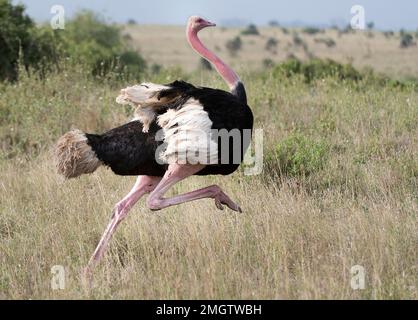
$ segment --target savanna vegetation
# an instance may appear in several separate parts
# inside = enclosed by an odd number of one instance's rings
[[[52,150],[58,137],[73,127],[89,132],[101,132],[129,121],[133,110],[116,105],[115,98],[120,89],[137,80],[165,83],[180,78],[197,84],[227,89],[220,78],[207,67],[196,65],[195,71],[184,71],[179,67],[168,68],[142,58],[136,51],[134,35],[129,42],[117,26],[109,26],[88,12],[76,17],[58,37],[65,39],[57,60],[43,69],[25,61],[25,49],[11,63],[14,76],[0,83],[0,298],[51,298],[240,299],[309,299],[417,299],[418,157],[418,84],[413,78],[397,79],[342,63],[320,59],[305,61],[293,58],[282,63],[272,61],[260,70],[237,69],[247,87],[249,102],[255,117],[255,128],[264,130],[264,170],[258,175],[246,176],[243,169],[228,177],[193,177],[175,187],[173,193],[185,192],[214,183],[220,184],[245,211],[240,214],[229,211],[218,211],[211,200],[202,200],[156,212],[149,211],[143,201],[139,202],[119,228],[103,261],[95,271],[92,289],[82,285],[81,272],[107,224],[113,205],[128,192],[134,182],[135,177],[118,177],[103,167],[93,174],[66,182],[56,174]],[[51,268],[61,264],[66,270],[65,290],[51,290]],[[350,269],[356,265],[364,266],[365,290],[352,290]],[[124,53],[135,52],[129,60],[140,69],[128,72],[117,65]],[[44,28],[29,24],[28,31],[37,33]],[[85,29],[72,30],[71,23],[77,23]],[[103,29],[115,36],[101,37]],[[108,49],[99,39],[112,42]],[[89,46],[98,50],[91,57]],[[308,37],[314,37],[317,32],[307,31]],[[94,41],[83,40],[89,34]],[[265,51],[265,38],[260,50]]]

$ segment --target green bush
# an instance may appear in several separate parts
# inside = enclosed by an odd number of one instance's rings
[[[94,75],[103,76],[111,72],[115,72],[121,76],[136,77],[145,70],[146,64],[143,58],[136,52],[130,49],[122,35],[119,27],[108,24],[98,16],[88,11],[84,11],[76,15],[74,19],[66,23],[66,30],[54,30],[48,25],[37,27],[31,19],[24,13],[25,7],[21,5],[14,5],[8,0],[0,0],[0,80],[16,81],[18,77],[19,66],[23,66],[27,72],[33,70],[43,77],[47,72],[59,66],[67,58],[76,63],[80,63],[86,66]]]
[[[0,80],[6,80],[13,81],[17,80],[18,75],[19,61],[28,71],[30,68],[40,70],[44,73],[58,60],[57,34],[51,30],[41,29],[36,28],[34,23],[31,18],[24,14],[25,7],[22,5],[14,5],[8,0],[0,0]]]
[[[276,48],[277,48],[278,42],[275,38],[271,37],[267,40],[265,47],[266,50],[268,51],[275,52]]]
[[[267,159],[267,168],[272,171],[280,175],[289,176],[307,176],[322,169],[325,165],[329,154],[329,146],[323,141],[316,141],[298,132],[294,132],[284,140],[280,142]]]
[[[359,91],[366,83],[380,88],[384,86],[406,90],[410,89],[414,90],[418,90],[418,79],[414,77],[410,77],[401,79],[393,79],[382,74],[375,73],[371,68],[364,68],[361,72],[356,69],[350,64],[341,64],[332,60],[322,60],[315,58],[305,62],[300,61],[294,56],[290,56],[287,60],[274,66],[272,72],[273,78],[280,80],[284,78],[300,77],[308,84],[313,84],[317,80],[330,78],[334,81],[349,81],[353,83]]]
[[[283,76],[290,77],[298,74],[303,76],[306,83],[310,83],[316,79],[322,79],[328,77],[336,77],[341,80],[350,80],[357,81],[362,79],[363,75],[359,72],[350,64],[341,64],[331,60],[324,60],[314,59],[304,63],[296,59],[291,59],[278,65],[273,69],[273,74],[275,77],[279,77]]]
[[[344,34],[354,33],[355,31],[351,26],[350,24],[346,25],[343,29],[339,29],[338,32],[339,36],[343,35]]]
[[[302,38],[296,33],[294,33],[293,36],[293,42],[295,46],[303,46],[304,44],[304,42]]]
[[[314,35],[320,33],[321,33],[325,32],[321,29],[314,27],[307,27],[302,30],[302,32],[303,32],[310,35]]]
[[[84,11],[80,13],[71,21],[66,26],[64,42],[67,55],[76,61],[85,63],[91,68],[93,75],[104,76],[112,71],[122,74],[126,76],[137,75],[145,70],[146,64],[145,60],[136,52],[132,50],[124,43],[119,26],[107,24],[100,16],[88,11]]]

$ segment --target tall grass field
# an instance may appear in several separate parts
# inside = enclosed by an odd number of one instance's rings
[[[0,299],[369,299],[418,299],[418,84],[412,80],[390,80],[410,77],[401,63],[385,77],[363,69],[359,62],[355,68],[344,65],[332,64],[322,61],[278,63],[253,69],[245,67],[245,55],[238,53],[236,67],[245,84],[255,119],[255,129],[263,129],[263,171],[256,175],[247,176],[242,168],[230,176],[192,177],[173,187],[172,194],[182,193],[216,183],[242,207],[243,213],[217,210],[213,200],[200,200],[152,213],[141,199],[119,227],[102,261],[94,271],[92,286],[88,287],[82,282],[82,273],[110,218],[113,206],[132,188],[136,177],[119,177],[104,167],[92,174],[66,181],[56,173],[53,155],[54,145],[59,137],[73,127],[88,132],[103,132],[131,120],[132,110],[114,103],[120,90],[133,82],[116,76],[97,78],[80,65],[70,63],[42,77],[20,69],[18,82],[0,82]],[[192,70],[174,65],[143,74],[139,80],[167,83],[180,78],[198,85],[227,89],[216,72],[199,69],[197,60]],[[65,272],[64,287],[56,289],[51,284],[53,266],[62,266]],[[359,267],[364,275],[362,286],[355,286]],[[154,32],[153,39],[164,43],[162,32]],[[131,27],[131,40],[136,41],[138,27]],[[218,54],[233,59],[223,46]],[[380,34],[369,41],[383,41]],[[251,46],[250,39],[241,36],[244,42]],[[384,71],[388,65],[379,66]]]

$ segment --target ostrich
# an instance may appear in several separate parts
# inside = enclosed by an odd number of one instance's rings
[[[76,130],[69,131],[59,139],[56,148],[57,170],[68,179],[94,172],[101,164],[110,167],[115,174],[124,176],[131,175],[138,176],[136,182],[130,192],[115,205],[111,219],[88,264],[87,271],[98,263],[119,223],[126,217],[129,211],[142,196],[149,194],[146,204],[152,210],[158,210],[190,201],[206,198],[214,199],[216,207],[222,210],[224,205],[235,211],[241,212],[241,208],[218,186],[214,185],[169,198],[163,197],[174,184],[193,175],[227,175],[233,173],[243,160],[243,155],[250,143],[253,121],[253,115],[248,105],[245,88],[236,73],[218,57],[204,46],[197,35],[200,30],[216,25],[198,16],[191,16],[188,21],[186,32],[188,42],[195,51],[214,65],[218,72],[228,85],[232,92],[197,86],[181,81],[177,81],[164,85],[145,83],[123,89],[116,100],[118,103],[129,104],[136,107],[136,118],[130,122],[102,134],[91,134]],[[222,135],[214,136],[213,130],[235,131],[241,135],[238,142],[228,137],[226,147],[221,142]],[[246,140],[244,131],[250,132],[250,137]],[[236,162],[236,153],[240,154]]]

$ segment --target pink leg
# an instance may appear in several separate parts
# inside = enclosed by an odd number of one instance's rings
[[[231,209],[235,211],[242,212],[240,207],[235,203],[223,192],[219,186],[214,185],[170,198],[163,198],[164,194],[176,183],[196,173],[205,167],[202,165],[187,165],[171,164],[159,184],[152,192],[147,200],[148,207],[153,210],[159,210],[171,206],[195,200],[206,198],[213,198],[218,209],[223,210],[223,205],[227,205]]]
[[[103,255],[106,248],[116,228],[119,224],[127,215],[129,211],[133,206],[143,195],[152,191],[157,185],[161,178],[159,177],[143,176],[139,176],[135,184],[131,190],[121,201],[117,203],[113,211],[112,218],[100,240],[99,243],[90,259],[87,270],[87,272],[90,272],[90,269],[96,265],[99,261]]]

